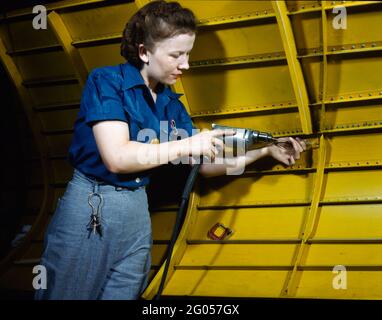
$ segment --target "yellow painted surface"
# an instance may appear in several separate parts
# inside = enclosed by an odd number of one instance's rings
[[[215,210],[199,210],[195,218],[195,225],[189,238],[191,240],[207,240],[207,232],[217,221],[234,230],[234,232],[229,239],[234,240],[259,239],[294,239],[298,238],[303,219],[303,215],[307,212],[307,207],[292,207],[269,208],[265,207],[259,208],[225,209]]]
[[[291,169],[266,159],[249,167],[245,174],[199,180],[176,250],[164,294],[186,296],[332,298],[382,299],[382,147],[382,77],[381,2],[374,4],[367,2],[327,2],[328,7],[323,9],[320,1],[289,1],[277,7],[270,1],[193,1],[179,1],[194,11],[198,20],[198,36],[190,58],[190,70],[184,73],[181,84],[173,88],[185,93],[183,100],[196,126],[200,128],[210,128],[211,123],[251,128],[270,132],[277,136],[300,136],[313,130],[307,138],[316,143],[322,138],[318,148],[308,151]],[[127,20],[145,1],[106,4],[102,1],[59,1],[48,6],[48,10],[54,9],[64,24],[56,30],[34,30],[30,25],[29,7],[8,14],[17,18],[3,19],[0,32],[4,46],[2,60],[8,68],[14,63],[24,83],[18,83],[17,92],[30,97],[34,122],[40,127],[51,165],[51,175],[42,187],[39,154],[30,143],[25,142],[33,161],[26,161],[31,173],[23,223],[33,223],[44,199],[43,186],[53,189],[48,210],[51,214],[73,171],[65,160],[72,136],[73,123],[78,113],[82,88],[77,76],[98,67],[124,62],[118,50],[121,34]],[[160,279],[160,270],[174,223],[178,198],[165,199],[164,203],[152,207],[153,250],[150,288],[142,296],[150,300]],[[30,290],[30,264],[11,268],[1,276],[1,286]],[[217,243],[207,237],[208,231],[217,221],[234,230],[233,234],[223,242]],[[348,15],[347,29],[334,29],[332,7],[338,4],[346,6]],[[336,275],[331,271],[336,264],[347,267],[347,290],[336,290],[331,283]],[[42,245],[43,231],[30,237],[35,242],[24,251],[24,259],[38,259]],[[67,31],[64,51],[58,36]],[[165,197],[162,188],[154,190],[157,198]],[[69,83],[53,82],[64,78],[73,80]],[[171,187],[165,178],[166,189]]]

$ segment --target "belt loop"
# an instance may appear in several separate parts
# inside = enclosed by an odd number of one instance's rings
[[[99,185],[98,181],[94,181],[93,188],[93,193],[98,194],[99,189]]]

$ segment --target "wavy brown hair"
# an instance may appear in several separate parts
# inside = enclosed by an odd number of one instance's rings
[[[146,5],[136,12],[127,23],[123,32],[120,53],[128,62],[140,69],[143,67],[143,61],[140,59],[138,49],[140,44],[143,44],[148,50],[153,51],[156,43],[179,34],[188,34],[196,32],[196,20],[192,11],[183,7],[177,2],[168,2],[161,0],[151,2]]]

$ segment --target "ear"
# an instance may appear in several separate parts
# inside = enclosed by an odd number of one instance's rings
[[[145,63],[148,63],[149,62],[148,51],[144,46],[143,44],[140,44],[138,48],[138,51],[140,59]]]

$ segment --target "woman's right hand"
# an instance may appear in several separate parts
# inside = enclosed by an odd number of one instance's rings
[[[213,160],[220,152],[224,148],[224,144],[221,138],[225,135],[234,135],[236,130],[222,130],[218,129],[216,130],[205,130],[189,138],[180,141],[182,144],[182,154],[194,157],[203,156]]]

